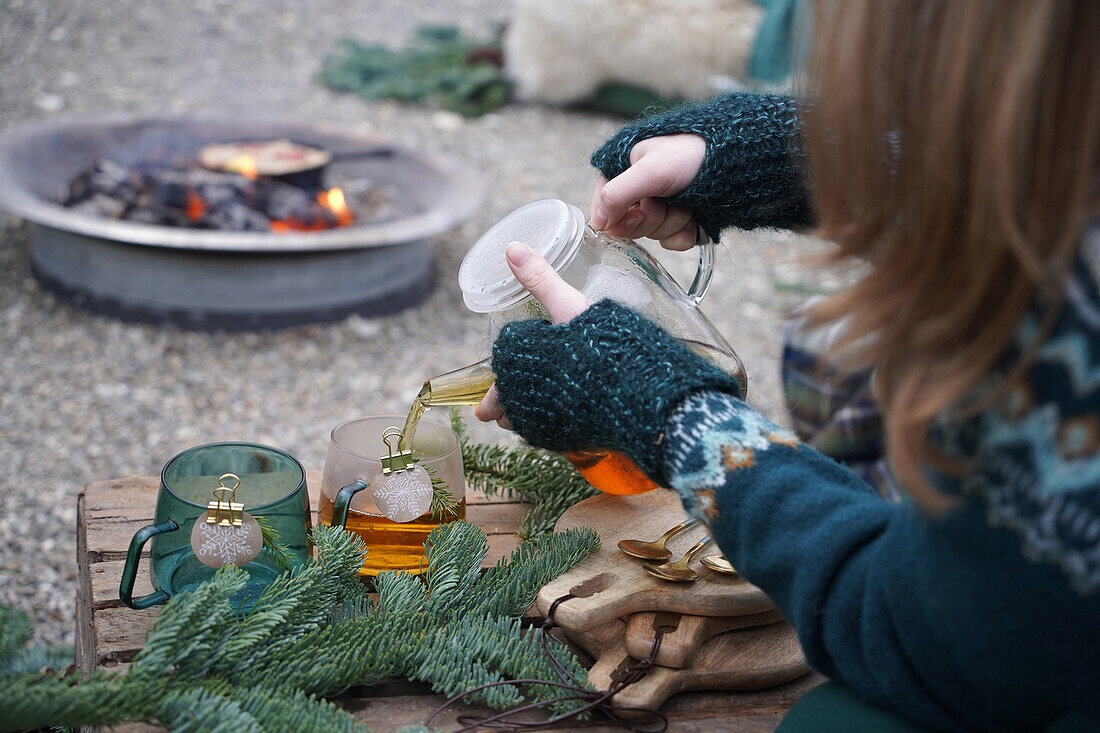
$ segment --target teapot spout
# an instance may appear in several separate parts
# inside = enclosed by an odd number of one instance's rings
[[[490,358],[431,378],[425,382],[418,399],[426,406],[468,406],[477,405],[494,383],[495,375],[490,368]]]

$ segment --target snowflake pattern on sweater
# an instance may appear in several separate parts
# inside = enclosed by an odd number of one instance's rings
[[[1100,287],[1100,227],[1092,227],[1083,238],[1079,258],[1067,281],[1065,300],[1052,331],[1038,349],[1026,377],[993,406],[971,420],[955,425],[941,419],[932,438],[948,454],[969,459],[976,470],[960,486],[940,476],[940,486],[979,497],[986,504],[989,525],[1009,527],[1021,536],[1023,552],[1033,560],[1059,564],[1076,590],[1085,594],[1100,591]],[[1006,363],[1011,363],[1035,344],[1040,335],[1041,314],[1033,311],[1024,318]],[[978,394],[993,388],[993,379]]]
[[[735,397],[724,393],[704,392],[693,395],[685,400],[670,421],[666,436],[667,445],[673,447],[665,454],[666,470],[689,512],[709,525],[717,519],[714,489],[722,485],[728,472],[751,468],[755,465],[757,453],[766,451],[773,445],[796,447],[801,445],[794,434],[779,427]]]
[[[1100,285],[1100,227],[1091,228],[1082,242],[1081,255],[1068,280],[1065,300],[1051,334],[1039,348],[1024,380],[975,418],[956,422],[944,415],[934,425],[930,442],[948,454],[965,460],[974,468],[962,483],[931,472],[934,483],[944,492],[978,497],[984,505],[990,527],[1008,527],[1019,535],[1023,554],[1034,561],[1058,564],[1077,593],[1089,595],[1100,590]],[[726,487],[729,472],[753,468],[758,453],[779,445],[797,445],[795,438],[731,395],[709,393],[692,395],[672,416],[667,426],[666,471],[692,513],[711,524],[716,518],[715,492]],[[1040,313],[1034,312],[1024,319],[1002,368],[975,391],[978,398],[995,387],[1000,376],[1039,338]]]

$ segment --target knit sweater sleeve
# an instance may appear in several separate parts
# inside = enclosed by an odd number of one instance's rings
[[[688,188],[666,200],[672,204],[687,208],[710,235],[716,239],[723,228],[731,226],[747,229],[762,227],[803,228],[813,223],[811,203],[805,180],[805,156],[795,101],[785,96],[735,92],[700,105],[687,107],[645,119],[618,132],[593,154],[590,162],[609,179],[630,167],[630,151],[637,142],[652,137],[681,133],[696,133],[706,141],[707,152],[700,170]]]
[[[1100,719],[1100,703],[1094,693],[1100,673],[1100,593],[1078,593],[1059,568],[1022,549],[1019,535],[1010,528],[992,525],[987,497],[965,495],[959,506],[942,516],[929,516],[910,501],[888,504],[844,467],[804,445],[732,395],[710,392],[689,396],[670,417],[665,429],[665,469],[689,512],[704,522],[724,553],[746,579],[764,589],[794,625],[811,666],[849,685],[862,697],[937,730],[1035,731],[1072,709]],[[1035,519],[1063,534],[1074,530],[1094,555],[1098,541],[1085,542],[1090,513],[1064,514],[1065,501],[1048,498],[1057,504]],[[1078,495],[1078,501],[1096,501],[1100,488],[1095,484]],[[1018,489],[1009,479],[1000,495]]]

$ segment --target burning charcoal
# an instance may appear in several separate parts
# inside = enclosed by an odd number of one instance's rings
[[[255,206],[273,220],[284,220],[297,219],[305,221],[313,217],[315,198],[301,189],[287,184],[271,182],[264,186],[256,188]]]
[[[346,205],[344,192],[338,187],[320,188],[320,181],[303,187],[274,174],[247,175],[225,170],[211,170],[201,167],[196,159],[177,156],[167,159],[163,154],[156,159],[148,158],[129,166],[107,159],[101,159],[74,177],[62,198],[64,204],[89,215],[124,219],[159,225],[247,231],[309,231],[351,225],[359,215]],[[361,205],[367,197],[359,188],[352,200]]]
[[[189,190],[192,196],[198,195],[192,187],[181,181],[163,181],[153,180],[152,193],[153,202],[158,206],[173,207],[179,209],[186,209],[189,199],[188,194]]]
[[[126,218],[127,220],[150,224],[170,224],[173,222],[167,221],[164,213],[155,209],[146,207],[136,207],[127,212]]]
[[[202,218],[202,225],[210,228],[234,231],[266,231],[270,229],[270,220],[244,203],[233,201],[208,210]]]
[[[249,196],[247,189],[251,187],[224,182],[204,182],[198,184],[195,189],[201,198],[210,207],[218,207],[234,202],[244,202],[248,200]]]
[[[105,191],[131,184],[133,180],[133,169],[109,159],[98,159],[94,167],[91,176],[94,188]]]
[[[91,216],[107,217],[117,219],[123,217],[128,207],[126,203],[113,197],[98,193],[94,193],[89,196],[70,206],[73,210]]]
[[[134,203],[138,195],[135,177],[130,169],[108,159],[99,159],[91,167],[74,178],[70,186],[65,204],[72,205],[98,194],[118,199],[126,203]]]

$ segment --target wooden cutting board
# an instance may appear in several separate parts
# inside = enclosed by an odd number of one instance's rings
[[[724,632],[706,640],[690,666],[684,670],[655,665],[646,677],[621,691],[613,699],[616,706],[658,707],[672,695],[682,691],[721,689],[747,691],[779,685],[802,676],[808,669],[793,629],[785,620],[763,626]],[[635,617],[628,620],[616,619],[591,629],[567,631],[568,638],[596,660],[589,671],[588,680],[597,690],[607,689],[615,672],[628,667],[648,656],[652,643],[652,636],[641,655],[630,654],[626,645],[626,634]],[[662,651],[671,634],[667,632],[662,639]],[[652,624],[654,614],[640,614]],[[761,614],[748,618],[764,618]],[[656,660],[662,659],[660,649]],[[778,615],[778,611],[765,613]]]
[[[688,519],[675,492],[666,488],[635,496],[601,495],[584,500],[566,511],[554,527],[558,531],[578,527],[591,527],[601,536],[601,549],[543,588],[537,598],[538,608],[544,616],[555,599],[569,593],[577,596],[558,605],[554,621],[569,630],[589,629],[636,612],[668,612],[717,617],[742,616],[774,611],[774,605],[764,592],[739,576],[722,575],[701,567],[698,555],[690,565],[699,572],[699,578],[690,584],[660,580],[645,572],[642,562],[623,553],[617,546],[618,540],[630,538],[655,539],[672,526]],[[677,536],[669,545],[676,559],[703,534],[701,528]],[[702,554],[721,552],[714,546],[705,549]]]
[[[730,631],[713,637],[705,643],[691,666],[682,670],[656,666],[641,680],[625,688],[611,699],[616,707],[658,707],[673,694],[690,690],[757,690],[782,684],[806,674],[809,670],[793,628],[787,621],[766,626]],[[597,689],[607,689],[616,671],[630,667],[637,661],[628,653],[624,641],[609,642],[589,672],[589,682]]]
[[[570,640],[586,652],[589,656],[598,661],[608,650],[620,648],[624,648],[624,638],[628,623],[622,619],[615,619],[604,624],[590,629],[578,630],[572,630],[562,629]]]
[[[625,643],[627,652],[636,659],[646,658],[651,650],[658,626],[666,627],[655,662],[660,666],[679,669],[689,666],[697,652],[706,641],[719,634],[734,630],[770,625],[785,620],[781,612],[776,609],[756,614],[724,617],[706,617],[682,614],[656,613],[636,613],[628,618],[625,631]]]

